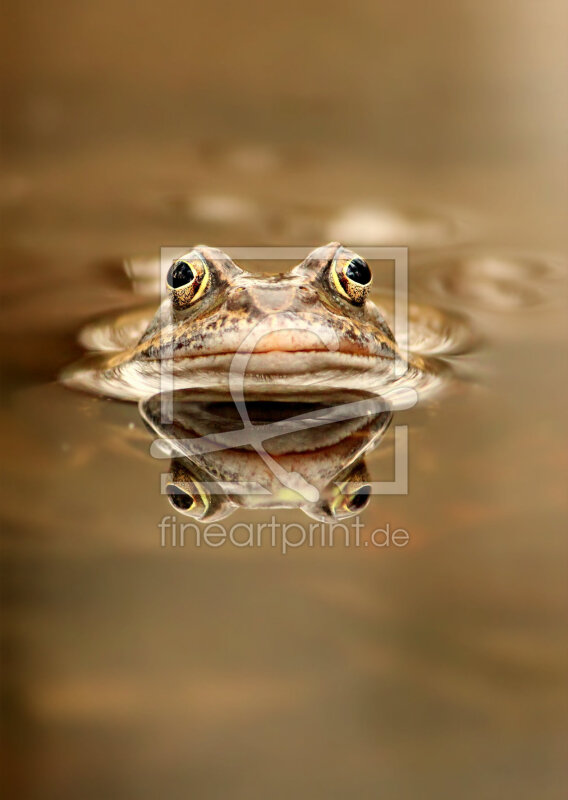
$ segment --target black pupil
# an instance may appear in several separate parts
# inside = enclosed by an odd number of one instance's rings
[[[190,495],[174,486],[168,486],[166,490],[169,497],[173,505],[180,510],[190,510],[194,504],[194,500]]]
[[[367,285],[371,280],[371,272],[367,263],[361,257],[353,258],[348,265],[346,271],[346,276],[351,280],[361,285]]]
[[[179,288],[191,282],[194,277],[194,271],[186,262],[180,261],[174,264],[173,264],[168,273],[167,280],[168,284],[174,289]]]
[[[348,506],[350,510],[357,510],[362,508],[366,505],[372,489],[368,486],[363,486],[355,492],[352,496],[349,501]]]

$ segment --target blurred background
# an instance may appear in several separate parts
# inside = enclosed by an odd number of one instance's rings
[[[566,796],[566,650],[565,341],[568,11],[562,0],[479,3],[472,0],[243,3],[5,0],[1,51],[4,167],[1,187],[4,308],[0,322],[4,368],[3,437],[3,718],[6,796],[21,798],[323,798],[560,798]],[[410,495],[376,499],[361,516],[368,530],[387,521],[410,532],[410,546],[402,551],[297,550],[289,558],[271,550],[160,550],[157,523],[169,508],[158,492],[160,464],[152,463],[135,408],[70,393],[57,384],[57,372],[80,353],[76,332],[88,319],[137,302],[120,260],[131,255],[156,255],[162,245],[316,245],[337,237],[349,244],[409,245],[412,280],[432,305],[468,315],[480,345],[457,361],[469,379],[428,406],[411,411]]]

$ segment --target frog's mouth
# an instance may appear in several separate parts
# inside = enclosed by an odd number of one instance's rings
[[[389,382],[394,372],[394,358],[352,354],[339,351],[321,350],[266,350],[250,353],[229,352],[156,359],[122,359],[116,356],[89,356],[76,364],[62,376],[65,383],[76,388],[126,400],[136,400],[164,391],[183,389],[205,389],[228,394],[243,387],[249,396],[306,396],[328,392],[330,389],[365,388],[375,392]]]
[[[320,315],[300,320],[294,315],[278,315],[279,319],[271,317],[255,325],[225,324],[222,331],[196,330],[194,326],[186,332],[173,329],[140,344],[133,351],[108,357],[97,365],[66,376],[65,381],[77,387],[124,399],[135,400],[163,391],[175,389],[207,389],[228,393],[243,387],[249,394],[284,396],[293,391],[299,395],[313,395],[333,389],[362,388],[377,391],[391,380],[400,357],[392,340],[382,336],[375,329],[336,320],[323,320]]]
[[[319,318],[299,319],[293,316],[282,318],[269,317],[247,329],[243,326],[225,327],[221,338],[194,331],[187,339],[178,339],[169,346],[167,342],[153,353],[159,369],[169,371],[178,379],[195,379],[197,373],[222,373],[233,378],[241,374],[248,381],[276,382],[279,377],[290,377],[311,384],[322,371],[328,378],[330,371],[337,374],[354,371],[365,371],[378,366],[390,369],[396,356],[396,348],[392,341],[378,336],[376,331],[348,323],[340,325]]]
[[[231,318],[223,320],[222,327],[216,319],[207,320],[200,326],[170,326],[149,340],[140,343],[133,354],[143,361],[150,360],[166,361],[172,360],[176,365],[188,360],[196,362],[200,359],[220,357],[239,358],[244,355],[270,357],[266,359],[269,368],[275,358],[303,354],[316,360],[322,353],[337,354],[344,360],[348,356],[395,359],[397,349],[393,340],[371,325],[330,315],[315,313],[299,315],[292,313],[280,313],[268,316],[255,323],[246,318]]]
[[[240,381],[249,386],[263,384],[276,388],[281,385],[285,388],[287,380],[298,386],[314,386],[319,383],[338,387],[352,385],[353,374],[379,370],[387,374],[393,368],[394,358],[391,354],[382,358],[375,355],[365,355],[320,349],[298,349],[265,350],[250,352],[217,353],[207,355],[176,358],[158,364],[161,374],[170,373],[179,388],[187,388],[198,383],[207,384],[208,378],[216,381],[221,379],[228,385],[238,385]]]

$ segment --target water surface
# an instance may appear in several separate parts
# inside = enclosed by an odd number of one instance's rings
[[[159,43],[151,33],[157,22],[147,9],[137,47],[86,22],[77,12],[57,4],[66,25],[34,14],[17,28],[19,47],[12,52],[11,163],[2,196],[8,223],[4,286],[8,299],[0,319],[7,388],[2,414],[5,457],[2,478],[9,782],[12,796],[51,798],[345,798],[558,798],[564,795],[566,565],[565,511],[565,190],[560,177],[558,102],[547,103],[532,83],[552,76],[547,53],[557,51],[552,3],[536,18],[526,7],[514,18],[500,5],[469,17],[461,5],[448,17],[446,6],[402,17],[393,5],[329,16],[326,36],[314,6],[302,27],[270,19],[253,59],[245,30],[229,30],[214,7],[184,23],[203,38],[214,28],[227,57],[241,55],[239,103],[223,60],[213,60],[188,104],[174,24]],[[159,487],[164,464],[148,454],[151,440],[135,406],[69,391],[56,382],[60,370],[83,353],[77,334],[90,321],[153,301],[152,271],[124,269],[124,259],[156,258],[160,247],[206,242],[214,246],[294,245],[309,249],[337,237],[347,245],[410,246],[410,294],[424,321],[423,342],[438,350],[451,376],[440,391],[394,419],[409,426],[409,495],[375,497],[361,515],[364,536],[387,526],[409,532],[405,547],[305,546],[282,553],[268,544],[258,547],[161,546],[159,522],[172,511]],[[258,68],[258,58],[310,51],[302,92],[288,76]],[[393,479],[393,425],[367,462],[374,480]],[[236,510],[230,523],[269,521],[269,511]],[[301,511],[276,511],[277,523],[306,523]],[[392,281],[387,268],[377,282],[387,297]],[[328,69],[335,86],[314,92]]]

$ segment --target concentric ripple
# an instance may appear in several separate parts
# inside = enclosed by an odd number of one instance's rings
[[[446,256],[436,261],[423,262],[413,275],[413,287],[427,291],[428,295],[460,307],[469,307],[490,311],[514,311],[542,303],[548,294],[546,285],[556,277],[566,266],[560,257],[536,255],[522,255],[485,252]]]
[[[98,352],[118,352],[134,346],[138,342],[155,313],[156,305],[154,304],[122,312],[106,315],[88,324],[79,332],[78,339],[80,343],[86,350]]]
[[[407,348],[412,353],[423,357],[430,356],[440,357],[461,354],[469,352],[475,344],[477,337],[467,317],[457,312],[441,309],[431,305],[409,302],[408,307],[408,324],[407,335],[399,335],[397,340],[400,347]],[[383,312],[391,328],[395,329],[394,301],[392,297],[374,295],[372,298]]]

